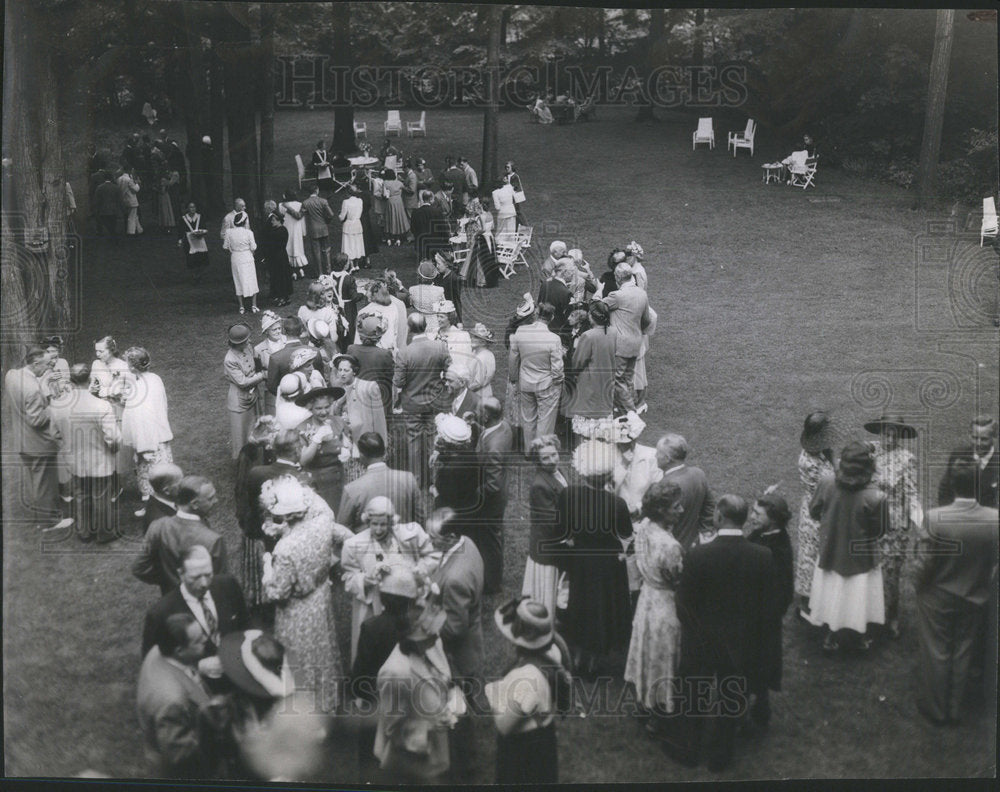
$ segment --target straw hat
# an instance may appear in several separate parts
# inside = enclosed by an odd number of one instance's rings
[[[438,433],[443,440],[452,443],[457,443],[468,442],[471,438],[471,429],[467,423],[459,416],[447,414],[438,414],[435,420]]]
[[[468,330],[469,336],[473,336],[487,342],[492,342],[494,339],[494,333],[482,323],[478,322],[472,329]]]
[[[358,322],[358,333],[363,338],[379,338],[386,332],[386,324],[383,318],[369,313]]]
[[[301,368],[312,362],[318,354],[317,350],[312,348],[304,347],[295,350],[290,361],[290,366],[292,370]]]
[[[417,270],[417,273],[420,278],[427,280],[432,280],[437,277],[437,270],[432,261],[428,260],[424,260],[419,263]]]
[[[271,514],[281,516],[292,514],[301,514],[308,510],[312,499],[309,490],[303,486],[299,480],[290,475],[284,475],[266,481],[261,489],[260,502],[262,507]]]
[[[495,624],[502,635],[514,645],[530,650],[542,649],[554,641],[554,633],[551,618],[544,604],[528,598],[512,600],[496,609],[494,616]],[[541,616],[541,611],[545,611],[545,616]]]
[[[641,419],[635,411],[629,411],[626,415],[618,417],[615,422],[615,442],[621,444],[630,443],[638,439],[646,427],[646,423]]]
[[[331,332],[329,324],[324,320],[313,317],[308,320],[307,327],[307,331],[312,338],[318,341],[330,338]]]
[[[447,314],[454,313],[456,309],[452,301],[446,299],[444,300],[440,300],[434,303],[432,311],[437,314]]]
[[[277,324],[281,324],[282,320],[276,313],[270,310],[265,310],[261,315],[261,333],[262,335],[271,327]]]
[[[264,634],[259,630],[234,631],[222,637],[218,650],[218,656],[225,676],[240,689],[258,698],[266,699],[281,698],[291,694],[295,689],[294,681],[287,659],[283,660],[280,675],[265,667],[253,652],[253,643]]]
[[[892,415],[890,416],[884,415],[877,419],[864,424],[864,428],[867,432],[878,435],[882,434],[885,428],[892,427],[894,428],[898,437],[904,439],[914,439],[917,435],[917,429],[911,425],[904,423],[900,416]]]
[[[419,593],[418,583],[411,568],[407,565],[395,564],[390,566],[390,572],[382,578],[378,586],[380,593],[412,599],[416,599]]]
[[[518,317],[526,317],[531,315],[535,310],[535,303],[531,293],[525,293],[521,304],[517,307],[515,312]]]

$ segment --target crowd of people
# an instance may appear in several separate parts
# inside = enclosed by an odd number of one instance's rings
[[[307,201],[269,202],[259,247],[242,200],[222,222],[221,240],[230,254],[240,313],[259,313],[260,323],[230,325],[223,363],[241,545],[238,554],[212,526],[218,495],[212,482],[173,464],[166,392],[146,350],[98,339],[93,363],[67,363],[58,337],[32,349],[4,383],[16,413],[27,501],[49,528],[73,532],[82,541],[112,542],[121,535],[117,508],[131,448],[144,541],[132,573],[160,591],[144,618],[138,716],[159,776],[300,780],[326,740],[355,736],[366,781],[427,783],[467,779],[473,769],[476,715],[489,713],[496,731],[496,780],[504,784],[558,781],[556,718],[572,709],[573,680],[617,675],[633,687],[644,728],[674,761],[722,770],[732,762],[739,731],[771,722],[769,691],[781,690],[782,629],[787,608],[823,633],[823,651],[868,650],[877,635],[900,636],[903,563],[916,554],[917,631],[921,646],[920,713],[937,724],[959,719],[966,680],[994,670],[998,493],[997,420],[973,421],[971,447],[954,453],[942,480],[938,508],[923,512],[911,447],[917,429],[890,415],[865,425],[870,441],[850,440],[827,412],[807,416],[801,438],[802,497],[794,551],[789,530],[793,510],[773,488],[752,499],[714,492],[683,436],[667,432],[652,447],[640,443],[648,401],[647,354],[656,329],[642,247],[634,241],[610,252],[602,274],[560,240],[551,243],[538,295],[525,294],[505,325],[507,387],[495,381],[498,332],[461,308],[462,288],[490,284],[489,241],[457,262],[437,235],[441,217],[462,211],[480,238],[488,225],[469,164],[458,158],[437,179],[445,198],[437,202],[421,160],[348,182],[340,254],[330,255],[328,222],[334,217],[319,180]],[[502,678],[486,681],[482,612],[503,588],[509,500],[523,499],[529,518],[525,569],[506,573],[520,595],[494,609],[493,625],[516,656]],[[368,239],[400,241],[412,232],[419,282],[406,290],[391,270],[362,287],[351,272],[371,262]],[[299,271],[310,279],[305,304],[285,317],[258,306],[254,251],[266,246],[274,308],[288,306]],[[311,690],[310,710],[329,716],[321,731],[308,724],[290,739],[279,710]],[[510,163],[490,234],[517,223],[522,193]],[[188,259],[204,255],[204,224],[191,204],[180,228]],[[338,599],[351,605],[350,645],[340,646],[335,615]],[[343,165],[319,146],[313,160],[322,181]],[[304,755],[282,762],[289,738]]]

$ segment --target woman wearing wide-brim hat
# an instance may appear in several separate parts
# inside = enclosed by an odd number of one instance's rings
[[[889,522],[879,542],[884,588],[887,632],[894,640],[900,637],[900,584],[903,565],[912,543],[911,538],[922,523],[923,515],[918,489],[915,457],[906,444],[917,437],[917,428],[904,422],[900,416],[884,415],[863,425],[866,431],[879,437],[876,442],[874,482],[887,497],[889,512]]]
[[[336,510],[339,506],[344,480],[344,463],[349,456],[351,440],[345,424],[341,418],[334,414],[334,404],[346,395],[342,387],[325,387],[313,389],[299,396],[295,401],[297,406],[308,409],[311,415],[296,427],[304,443],[299,462],[303,468],[311,473],[314,487],[330,508]]]
[[[834,474],[834,449],[841,447],[843,434],[839,426],[826,411],[814,411],[806,417],[800,439],[801,451],[797,462],[803,493],[799,513],[797,531],[797,554],[795,572],[795,591],[800,617],[808,611],[808,604],[819,545],[819,522],[810,516],[809,507],[821,477]]]
[[[229,414],[231,434],[231,457],[235,461],[246,442],[251,428],[261,412],[259,385],[266,377],[266,372],[258,370],[250,340],[252,331],[246,324],[238,323],[231,326],[227,332],[228,348],[224,360],[224,372],[229,385],[227,400],[227,409]]]
[[[502,679],[487,684],[485,691],[497,729],[496,784],[556,783],[558,779],[558,752],[555,723],[558,706],[558,689],[571,684],[568,669],[568,648],[553,628],[553,619],[545,605],[528,597],[508,601],[494,612],[494,621],[501,635],[515,647],[517,658]]]

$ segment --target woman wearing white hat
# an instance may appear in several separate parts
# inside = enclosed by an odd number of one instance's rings
[[[494,620],[501,635],[514,645],[517,655],[515,662],[502,679],[486,685],[485,691],[497,729],[496,784],[556,783],[558,779],[558,750],[555,726],[555,714],[568,705],[572,682],[567,668],[569,660],[566,645],[553,629],[553,619],[545,605],[525,597],[507,603],[496,610]]]
[[[223,243],[223,249],[230,251],[233,282],[238,300],[240,315],[245,313],[244,298],[251,297],[251,311],[258,314],[257,297],[259,290],[253,253],[257,247],[253,232],[249,228],[247,213],[240,211],[233,216],[233,227],[226,230]]]
[[[563,553],[569,588],[565,633],[575,655],[573,666],[591,675],[596,673],[600,661],[612,653],[626,648],[630,637],[631,603],[626,566],[621,542],[633,535],[627,503],[609,489],[613,474],[616,450],[613,444],[590,439],[581,444],[573,453],[573,466],[583,483],[572,484],[560,494],[558,505],[558,534],[567,538],[570,547]]]
[[[261,489],[260,506],[267,515],[263,525],[264,533],[278,540],[272,553],[263,555],[262,589],[265,600],[276,603],[274,635],[294,654],[293,668],[302,686],[317,688],[318,704],[326,712],[333,712],[339,703],[341,666],[333,604],[332,589],[329,583],[330,570],[338,562],[337,549],[352,534],[349,529],[336,523],[332,511],[315,493],[289,474],[266,482]]]

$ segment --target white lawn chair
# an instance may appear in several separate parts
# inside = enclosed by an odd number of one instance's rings
[[[805,189],[810,186],[814,186],[814,180],[817,168],[817,161],[818,157],[806,157],[804,160],[796,159],[789,166],[789,186],[797,186]]]
[[[364,136],[367,140],[367,131],[366,122],[360,122],[355,120],[353,123],[354,131],[355,136]]]
[[[419,121],[407,121],[406,123],[408,136],[411,137],[418,133],[426,137],[426,111],[422,111],[420,117]]]
[[[391,132],[395,132],[399,136],[402,132],[402,124],[399,110],[389,110],[387,113],[387,119],[384,123],[384,132],[387,136]]]
[[[989,237],[996,238],[998,235],[998,218],[995,200],[992,196],[983,199],[983,218],[981,228],[981,247],[984,247],[985,238]]]
[[[529,266],[525,256],[526,252],[530,250],[532,242],[533,227],[518,225],[515,235],[515,239],[518,245],[517,258],[517,262],[522,263],[525,267]]]
[[[300,155],[296,154],[294,158],[296,163],[299,189],[302,190],[303,183],[316,181],[316,177],[307,177],[305,167],[302,159]]]
[[[756,125],[753,119],[748,119],[747,125],[745,131],[741,132],[735,131],[729,133],[728,138],[727,149],[732,148],[734,159],[738,148],[749,149],[752,158],[754,151],[754,141]]]
[[[522,242],[516,233],[512,234],[507,232],[496,236],[494,254],[501,274],[505,279],[509,279],[516,274],[515,266],[522,252]]]
[[[692,148],[695,149],[698,143],[709,143],[710,149],[714,149],[715,143],[713,121],[711,117],[706,118],[699,118],[697,130],[693,134],[693,143]]]

